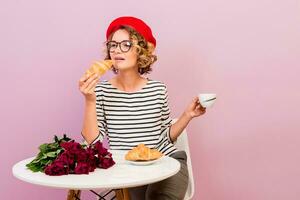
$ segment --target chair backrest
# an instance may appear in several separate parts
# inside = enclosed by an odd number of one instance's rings
[[[194,179],[193,175],[192,166],[191,160],[189,146],[187,133],[185,128],[183,131],[177,139],[177,141],[175,144],[175,145],[179,150],[183,150],[186,152],[187,156],[187,162],[189,177],[188,187],[187,190],[184,200],[191,200],[194,194]],[[178,119],[173,119],[172,122],[172,124],[176,122],[177,120]]]

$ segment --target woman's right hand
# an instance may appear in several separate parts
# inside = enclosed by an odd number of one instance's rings
[[[79,82],[79,89],[84,96],[87,102],[95,102],[96,100],[96,96],[95,91],[94,91],[99,78],[99,75],[96,73],[89,75],[84,74],[80,79]]]

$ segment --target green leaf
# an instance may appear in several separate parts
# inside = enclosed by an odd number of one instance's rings
[[[41,170],[41,166],[38,164],[27,164],[26,166],[31,170],[34,172],[37,172]]]
[[[56,152],[49,152],[45,155],[47,155],[47,157],[51,157],[55,158],[57,156]]]
[[[34,165],[34,163],[29,163],[25,165],[27,166],[25,167],[29,167],[28,168]]]
[[[34,159],[34,160],[30,162],[32,163],[39,163],[40,161],[40,159]]]
[[[50,143],[45,143],[40,145],[39,148],[40,151],[35,158],[30,163],[26,164],[27,168],[33,171],[34,172],[39,172],[37,171],[44,172],[45,167],[50,164],[57,158],[59,154],[60,154],[65,151],[64,150],[60,145],[61,142],[68,142],[72,140],[72,139],[66,136],[66,134],[64,134],[62,138],[58,138],[55,134],[54,138],[54,142]]]
[[[47,154],[43,154],[43,156],[39,159],[43,159],[47,158]]]
[[[34,163],[38,163],[40,160],[40,158],[36,158],[34,159],[30,162],[31,164]]]
[[[35,157],[37,158],[41,158],[43,156],[43,152],[39,152],[37,156]]]
[[[42,170],[43,169],[38,166],[35,166],[30,169],[34,172],[38,172]]]
[[[41,162],[40,162],[43,166],[47,164],[46,163],[50,160],[41,160]]]
[[[49,160],[45,163],[45,167],[46,166],[52,163],[54,160]]]
[[[48,145],[49,144],[45,143],[39,146],[39,150],[42,152],[45,152],[47,149]]]
[[[57,156],[58,155],[65,150],[61,149],[57,149],[56,152]]]
[[[48,150],[49,151],[59,148],[59,145],[56,143],[52,143],[48,144],[47,148]]]

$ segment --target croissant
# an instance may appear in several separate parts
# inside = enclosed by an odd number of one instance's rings
[[[94,73],[98,73],[101,76],[102,75],[108,70],[112,67],[113,63],[113,61],[111,60],[105,60],[101,61],[97,61],[93,62],[93,63],[90,68],[86,71],[86,75],[88,75],[88,76]]]
[[[139,144],[138,146],[133,148],[132,150],[128,151],[126,155],[125,154],[125,158],[126,160],[135,161],[145,161],[154,160],[160,158],[162,155],[162,153],[155,149],[151,149],[146,146],[143,144]]]

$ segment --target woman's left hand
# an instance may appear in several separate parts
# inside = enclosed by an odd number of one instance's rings
[[[192,118],[197,117],[204,114],[206,112],[206,108],[202,107],[199,101],[199,99],[196,95],[192,101],[187,107],[185,111],[185,114],[190,117]]]

